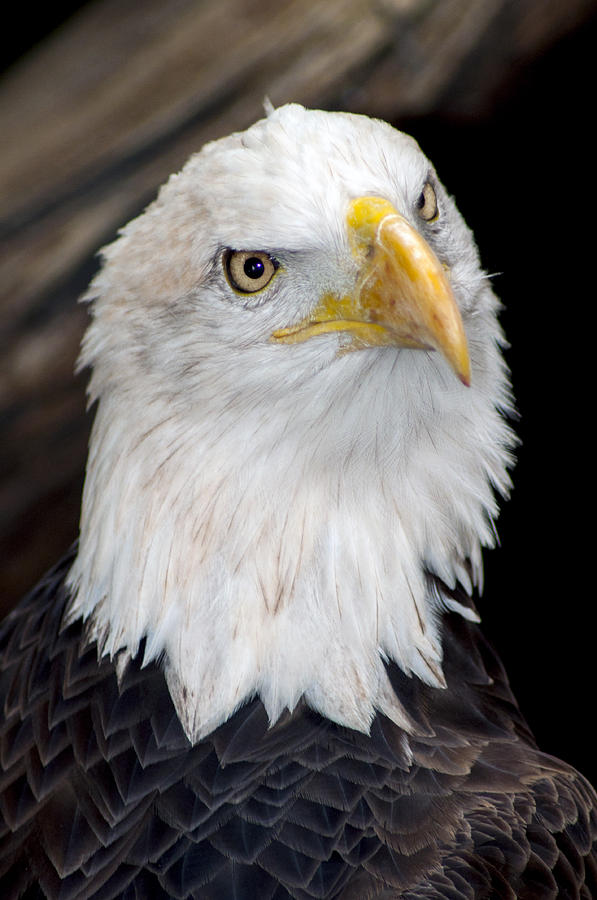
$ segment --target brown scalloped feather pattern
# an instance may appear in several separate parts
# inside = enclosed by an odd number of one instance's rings
[[[502,667],[476,627],[454,615],[445,616],[445,667],[449,690],[433,690],[389,667],[390,678],[419,731],[409,740],[414,759],[408,758],[406,737],[392,722],[378,715],[369,737],[334,724],[302,706],[270,728],[261,702],[251,701],[206,740],[192,747],[180,728],[160,667],[131,662],[119,682],[113,664],[87,643],[81,622],[61,630],[66,597],[63,581],[73,555],[57,566],[0,627],[2,725],[0,729],[0,897],[39,898],[250,900],[334,898],[341,900],[446,898],[597,898],[597,797],[584,779],[571,768],[538,751],[512,697]]]

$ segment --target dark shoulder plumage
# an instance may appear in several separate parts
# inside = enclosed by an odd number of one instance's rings
[[[61,627],[66,598],[63,582],[73,555],[57,566],[0,626],[2,722],[0,726],[0,893],[3,898],[200,898],[204,900],[342,898],[597,897],[595,796],[585,780],[572,769],[538,751],[511,694],[502,667],[477,626],[452,613],[445,616],[444,649],[448,690],[433,689],[389,666],[391,681],[416,725],[417,733],[409,738],[381,714],[373,721],[370,737],[338,725],[302,706],[270,727],[261,702],[253,699],[207,739],[192,747],[182,731],[159,665],[141,666],[142,651],[118,679],[114,664],[87,643],[82,622]]]

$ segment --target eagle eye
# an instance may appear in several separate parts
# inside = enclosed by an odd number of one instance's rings
[[[244,294],[256,293],[268,285],[274,276],[279,266],[279,262],[265,252],[261,251],[228,250],[224,253],[223,262],[225,272],[229,283],[234,290]]]
[[[428,181],[424,184],[423,189],[416,202],[416,207],[419,215],[425,222],[434,222],[438,217],[439,213],[436,193],[431,183]]]

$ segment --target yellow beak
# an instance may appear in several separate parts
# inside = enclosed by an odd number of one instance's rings
[[[440,351],[461,381],[468,386],[470,382],[470,361],[462,320],[445,269],[425,240],[384,198],[365,196],[351,201],[347,214],[347,226],[350,244],[358,266],[358,274],[354,291],[344,296],[325,294],[307,320],[274,332],[271,339],[287,343],[301,342],[319,334],[342,331],[347,337],[345,349],[350,350],[367,347],[388,345]]]

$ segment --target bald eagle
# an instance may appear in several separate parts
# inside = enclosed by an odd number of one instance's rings
[[[173,898],[207,900],[597,897],[597,797],[573,768],[539,751],[513,697],[500,661],[482,636],[473,599],[482,577],[481,549],[494,543],[498,497],[507,494],[514,438],[508,422],[512,405],[495,298],[469,230],[415,141],[378,120],[287,105],[245,130],[207,145],[167,182],[154,202],[103,251],[103,264],[85,296],[93,311],[80,361],[91,368],[90,401],[96,403],[78,543],[3,623],[0,633],[1,670],[0,893],[3,898]]]

